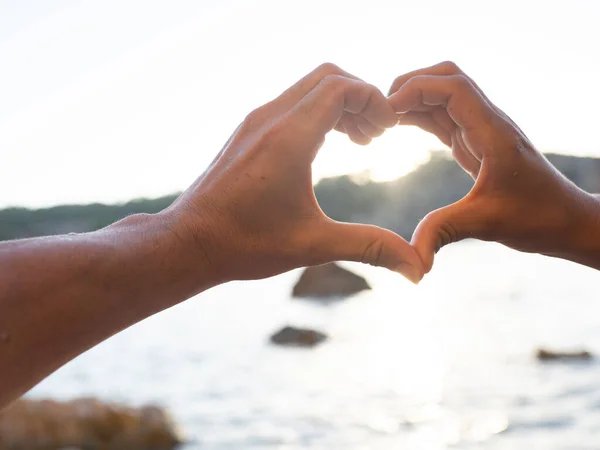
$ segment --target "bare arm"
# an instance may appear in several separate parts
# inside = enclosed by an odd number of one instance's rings
[[[473,238],[498,242],[520,251],[533,252],[574,261],[600,270],[600,199],[580,189],[558,172],[535,147],[519,127],[502,111],[491,102],[477,85],[453,63],[446,62],[398,77],[392,86],[389,101],[398,113],[403,114],[399,123],[418,126],[434,134],[452,149],[452,154],[461,167],[473,177],[475,184],[471,191],[460,201],[428,214],[415,231],[413,242],[425,262],[427,270],[431,269],[435,252],[444,245],[466,238]]]
[[[328,132],[335,128],[346,132],[354,141],[365,144],[396,123],[395,113],[380,91],[331,65],[323,65],[301,80],[276,99],[251,113],[235,132],[205,173],[167,209],[159,214],[131,216],[102,230],[91,233],[0,243],[0,408],[21,394],[72,358],[128,326],[218,284],[233,280],[265,278],[298,267],[320,264],[335,260],[352,260],[390,268],[418,282],[424,272],[422,261],[414,249],[395,233],[372,226],[338,223],[325,216],[317,204],[312,187],[311,164]]]
[[[197,256],[191,261],[162,216],[139,215],[130,217],[98,232],[76,235],[31,239],[0,244],[0,398],[0,406],[32,386],[44,376],[105,338],[212,285],[214,278],[206,261]],[[191,267],[206,275],[196,280],[191,271]]]

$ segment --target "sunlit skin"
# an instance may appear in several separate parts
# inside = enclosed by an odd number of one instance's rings
[[[415,231],[412,242],[424,260],[427,271],[432,268],[435,251],[445,245],[468,237],[499,242],[519,251],[532,252],[566,259],[600,269],[600,201],[594,196],[580,189],[558,172],[534,146],[519,127],[487,98],[480,88],[452,62],[445,62],[434,66],[412,72],[397,78],[391,87],[389,101],[399,115],[399,124],[417,126],[436,135],[442,142],[451,147],[453,156],[463,169],[473,177],[475,185],[465,197],[456,203],[432,212],[424,218]]]
[[[97,232],[0,243],[0,407],[13,400],[69,360],[126,327],[214,286],[228,281],[265,278],[296,268],[339,260],[359,261],[401,272],[415,283],[422,278],[425,269],[414,247],[394,233],[374,226],[338,223],[325,216],[317,204],[312,187],[311,165],[328,132],[335,128],[347,132],[352,140],[364,144],[397,124],[396,114],[380,90],[326,63],[301,80],[276,99],[249,114],[202,176],[166,210],[156,215],[134,215]]]

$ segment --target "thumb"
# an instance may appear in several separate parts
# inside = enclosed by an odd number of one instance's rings
[[[321,228],[320,236],[319,253],[328,261],[344,260],[361,262],[376,266],[384,267],[402,274],[415,284],[421,280],[425,272],[421,259],[414,248],[400,236],[393,232],[376,226],[370,225],[342,223],[327,219]]]
[[[460,201],[427,214],[418,225],[413,235],[411,243],[416,249],[424,264],[425,273],[429,272],[432,267],[435,253],[444,246],[470,237],[476,237],[484,224],[482,211],[473,202],[464,197]]]

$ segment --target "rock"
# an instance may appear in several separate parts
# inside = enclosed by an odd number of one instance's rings
[[[102,402],[91,397],[67,402],[22,399],[18,400],[6,409],[0,412],[0,450],[53,450],[66,448],[92,450],[170,450],[182,443],[173,423],[165,411],[155,406],[149,406],[134,408]]]
[[[271,336],[270,341],[279,345],[292,346],[313,347],[327,339],[326,335],[320,332],[314,330],[297,328],[289,326],[286,326]]]
[[[320,298],[343,297],[357,293],[364,290],[372,289],[364,278],[345,269],[334,263],[330,263],[325,265],[310,267],[306,268],[300,277],[293,289],[292,295],[295,297],[307,297]]]
[[[554,351],[542,348],[537,350],[536,354],[536,358],[540,361],[574,361],[578,360],[583,361],[592,359],[593,355],[588,351],[583,350],[579,351],[568,352]]]

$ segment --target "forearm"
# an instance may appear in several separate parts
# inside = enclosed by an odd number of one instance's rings
[[[160,215],[135,215],[94,233],[31,239],[0,243],[0,407],[23,393],[53,371],[74,357],[121,330],[214,285],[214,276],[210,273],[208,264],[196,252],[192,258],[180,248],[183,244],[171,230]]]

